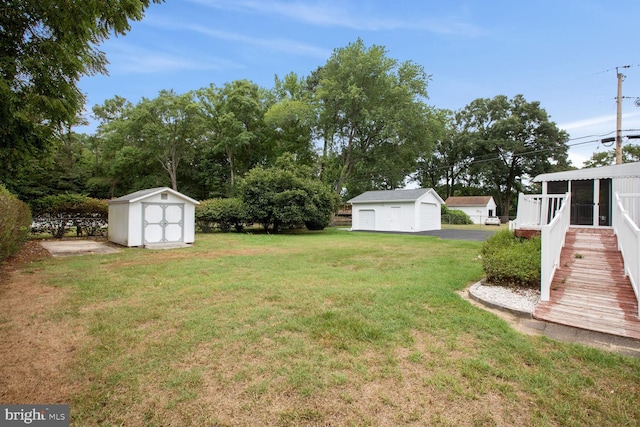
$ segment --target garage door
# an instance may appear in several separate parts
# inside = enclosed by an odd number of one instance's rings
[[[359,224],[361,230],[375,230],[375,210],[360,210],[358,216],[359,214]]]
[[[166,203],[162,204],[156,203],[142,203],[143,215],[143,244],[182,242],[184,241],[184,231],[183,227],[184,223],[184,204],[176,204]]]
[[[425,203],[420,204],[420,231],[433,230],[439,228],[438,219],[438,206],[435,204]]]

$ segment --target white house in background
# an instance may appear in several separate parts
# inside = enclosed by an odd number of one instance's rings
[[[444,201],[448,208],[462,211],[466,213],[475,224],[483,224],[487,217],[491,217],[496,216],[496,204],[492,196],[451,196]]]
[[[150,244],[193,243],[195,239],[195,207],[199,202],[168,187],[160,187],[135,192],[109,201],[108,234],[109,241],[128,247],[139,246],[145,246]]]
[[[412,232],[435,230],[441,229],[441,206],[444,202],[438,194],[432,189],[420,189],[377,191],[368,191],[348,201],[352,206],[352,230],[387,231]]]

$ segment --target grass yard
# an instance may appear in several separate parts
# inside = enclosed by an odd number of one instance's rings
[[[70,403],[73,426],[326,426],[440,425],[445,426],[634,426],[640,424],[640,360],[589,348],[519,334],[497,317],[468,303],[455,293],[482,276],[478,242],[447,241],[421,236],[355,233],[330,228],[323,232],[281,235],[255,234],[199,234],[192,248],[164,251],[125,249],[118,254],[49,259],[20,267],[0,283],[0,402],[5,403]]]

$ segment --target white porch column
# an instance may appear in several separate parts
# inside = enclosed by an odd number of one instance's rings
[[[594,193],[593,200],[594,204],[593,209],[593,226],[598,226],[599,224],[599,208],[600,190],[599,179],[594,179],[593,182],[594,188],[593,195]]]

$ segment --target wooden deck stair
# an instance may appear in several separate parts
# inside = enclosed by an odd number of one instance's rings
[[[638,304],[629,279],[625,276],[622,257],[617,248],[617,239],[612,230],[603,229],[570,228],[566,237],[566,242],[561,254],[560,264],[557,269],[551,286],[550,301],[538,303],[533,315],[537,319],[620,336],[640,339],[640,320],[638,316]]]

